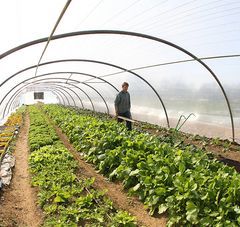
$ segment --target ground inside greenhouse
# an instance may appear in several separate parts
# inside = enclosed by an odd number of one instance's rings
[[[40,209],[37,205],[37,193],[35,188],[31,187],[30,181],[31,177],[28,168],[28,157],[29,153],[28,142],[28,133],[30,121],[28,114],[27,114],[16,143],[16,147],[14,155],[16,159],[16,163],[14,171],[14,176],[10,186],[4,190],[4,191],[0,196],[0,226],[17,226],[21,227],[26,226],[32,226],[30,227],[40,226],[43,221],[43,215]],[[58,127],[56,127],[50,120],[49,122],[54,126],[59,137],[66,147],[73,155],[79,164],[79,175],[85,178],[94,177],[95,179],[94,188],[102,190],[107,190],[106,195],[112,200],[115,207],[129,212],[135,216],[140,226],[146,226],[157,227],[166,226],[167,219],[166,215],[151,217],[142,203],[136,198],[128,195],[121,183],[114,183],[109,181],[96,171],[92,165],[85,162],[80,155],[69,142],[67,138]],[[193,141],[186,136],[184,139],[184,143],[190,143],[214,153],[218,159],[227,164],[235,167],[240,173],[240,153],[238,144],[231,144],[226,151],[221,143],[217,145],[209,143],[203,143],[203,141]],[[158,131],[150,130],[148,131],[154,134],[161,135]]]
[[[40,209],[37,205],[37,192],[35,188],[31,187],[30,181],[31,177],[28,168],[28,157],[29,153],[28,140],[28,133],[30,121],[28,114],[25,117],[24,125],[21,128],[16,144],[14,155],[16,159],[16,163],[13,175],[14,176],[9,187],[4,189],[4,191],[1,195],[0,210],[0,226],[32,227],[39,226],[43,223],[43,215]],[[167,219],[166,215],[162,215],[150,216],[147,210],[141,202],[136,198],[128,195],[121,183],[116,183],[110,182],[96,171],[93,166],[85,162],[69,142],[67,138],[58,127],[54,126],[58,135],[68,150],[72,153],[79,164],[79,176],[85,178],[94,177],[95,179],[94,188],[101,190],[106,190],[106,196],[112,200],[115,208],[125,210],[135,216],[139,226],[159,227],[166,226]]]
[[[40,208],[37,207],[37,193],[35,189],[31,187],[31,178],[28,169],[28,150],[29,152],[28,143],[28,134],[30,121],[29,120],[29,116],[27,115],[16,142],[16,146],[14,154],[16,160],[15,167],[13,171],[13,178],[9,187],[5,188],[1,194],[0,211],[0,226],[9,227],[15,227],[13,226],[21,227],[32,226],[30,227],[40,226],[42,222],[43,218]]]
[[[166,215],[162,215],[150,216],[147,210],[141,202],[137,198],[132,196],[128,196],[127,192],[124,189],[121,183],[114,183],[109,181],[101,175],[97,173],[93,166],[87,163],[82,159],[80,155],[69,142],[67,137],[57,126],[53,125],[57,133],[61,140],[64,144],[67,149],[72,153],[76,160],[78,160],[80,168],[80,175],[86,178],[93,177],[95,178],[94,187],[101,190],[107,190],[106,195],[112,200],[115,207],[116,208],[128,211],[130,213],[135,216],[139,226],[143,226],[156,227],[166,226],[167,219]]]

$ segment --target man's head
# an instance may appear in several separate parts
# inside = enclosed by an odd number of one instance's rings
[[[129,84],[126,82],[125,81],[122,85],[122,90],[126,92],[128,90]]]

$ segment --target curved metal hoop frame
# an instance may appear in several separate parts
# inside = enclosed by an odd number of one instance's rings
[[[31,85],[35,82],[36,82],[47,80],[55,80],[53,79],[71,81],[76,83],[80,83],[79,82],[78,80],[63,78],[43,78],[45,79],[35,80],[34,82],[30,82],[30,83],[23,86],[16,91],[11,97],[8,102],[9,103],[13,96],[20,90],[25,88],[26,86]],[[43,74],[35,77],[29,78],[19,83],[10,90],[5,96],[2,100],[1,103],[4,101],[8,94],[9,94],[16,88],[21,84],[26,82],[32,79],[34,79],[48,75],[58,74],[57,72],[55,73]],[[72,83],[70,84],[66,84],[65,82],[57,81],[55,83],[61,83],[66,85],[70,85],[75,87],[79,89],[87,96],[91,103],[94,111],[95,111],[95,108],[91,99],[86,92],[77,86]],[[107,104],[105,100],[101,94],[95,89],[93,88],[96,92],[103,100],[106,106],[107,112],[109,115],[109,109]],[[8,103],[5,107],[3,117],[5,116],[6,108],[8,105]],[[93,87],[87,84],[83,83],[82,84],[89,86],[91,88]],[[70,103],[69,104],[70,106]]]
[[[13,96],[10,96],[12,97],[8,100],[12,100],[5,106],[5,108],[3,112],[3,119],[13,108],[10,107],[14,105],[14,101],[20,96],[22,92],[25,88],[24,87],[21,91],[17,92],[15,92]],[[52,92],[58,99],[60,104],[65,105],[66,105],[65,101],[62,96],[58,93],[57,94],[57,90],[54,89],[54,86],[50,86],[52,87],[45,87],[42,89],[41,87],[41,90],[48,91]],[[35,89],[33,84],[33,87],[28,87],[28,89]],[[57,86],[59,86],[64,90],[63,88],[67,88],[60,85]],[[77,94],[74,90],[71,89],[71,91]],[[8,111],[6,111],[7,107],[8,106],[9,106]],[[79,100],[83,101],[80,99],[79,99]],[[80,98],[79,95],[78,97]],[[68,89],[70,89],[69,87]],[[61,100],[62,98],[62,102]],[[68,102],[69,104],[69,101]]]
[[[43,83],[37,83],[24,85],[24,86],[20,88],[16,91],[14,93],[10,98],[8,103],[5,107],[3,113],[3,118],[10,112],[10,108],[15,99],[18,97],[27,86],[35,86],[33,85],[38,84],[42,85],[46,84],[46,83],[51,86],[48,90],[52,92],[60,92],[61,94],[58,93],[62,99],[63,103],[61,104],[66,105],[66,103],[62,95],[64,95],[64,96],[67,101],[68,105],[70,105],[70,102],[66,95],[63,93],[66,92],[64,88],[67,88],[63,86],[58,84],[59,82],[57,84],[50,82],[49,83],[45,82]],[[69,94],[70,95],[72,100],[74,100],[72,96]],[[62,91],[58,89],[63,89],[63,91]],[[8,110],[7,112],[7,108],[8,106]],[[44,80],[46,80],[45,78]],[[44,89],[46,89],[45,87]]]
[[[61,96],[62,102],[63,100],[63,105],[66,105],[65,99],[67,102],[69,106],[70,104],[70,102],[68,98],[64,92],[67,92],[64,90],[63,92],[63,87],[54,85],[54,86],[51,87],[51,91],[57,93],[60,98]],[[3,115],[2,119],[3,118],[10,112],[11,106],[15,99],[19,96],[22,91],[20,91],[20,92],[13,97],[13,95],[9,100],[9,101],[5,107],[3,111]]]
[[[70,96],[75,107],[76,107],[76,104],[74,99],[70,93],[65,89],[67,89],[75,94],[79,99],[79,97],[75,91],[68,87],[56,84],[57,85],[52,86],[52,87],[57,89],[58,90],[57,88],[59,88],[59,93],[61,90],[61,94],[63,92],[64,94],[64,92]],[[68,99],[66,99],[69,105],[70,105],[70,102],[66,95],[63,96],[66,98]],[[7,113],[7,115],[10,111],[11,104],[7,105],[9,106]],[[5,110],[3,113],[3,119],[5,116]],[[64,98],[63,100],[64,104],[65,104]],[[79,100],[81,100],[80,98]]]
[[[51,72],[53,73],[48,73],[40,75],[41,76],[45,75],[62,74],[66,74],[66,73],[82,75],[88,76],[94,78],[95,78],[97,77],[91,74],[82,73],[78,72]],[[89,85],[89,84],[79,81],[77,81],[77,82],[85,85],[89,87],[99,94],[103,100],[107,108],[107,112],[109,113],[109,109],[107,104],[105,100],[102,96],[100,92],[92,86]],[[120,91],[114,86],[114,85],[102,78],[98,78],[102,81],[108,84],[118,92]],[[8,94],[13,90],[11,89],[2,99],[0,103],[0,106]],[[27,78],[30,79],[38,78],[40,76],[37,76],[33,77]],[[93,105],[92,103],[93,109],[94,111],[95,109]],[[68,82],[71,79],[67,79]],[[86,94],[85,91],[84,93]]]
[[[116,68],[124,71],[129,73],[134,76],[138,78],[148,85],[150,88],[155,94],[161,105],[162,106],[165,113],[167,125],[168,129],[170,126],[169,120],[166,108],[164,103],[158,92],[156,90],[150,83],[138,74],[132,71],[120,66],[110,63],[101,61],[86,59],[60,59],[62,60],[58,60],[46,62],[39,64],[39,67],[42,66],[55,63],[68,62],[88,62],[93,63],[100,64]],[[23,72],[34,68],[38,66],[36,65],[32,65],[34,66],[31,66],[21,70],[7,78],[7,79],[0,84],[0,87],[5,84],[5,83],[19,74]],[[114,86],[112,84],[101,78],[90,74],[82,74],[88,76],[92,76],[96,79],[102,80],[108,83],[112,86]],[[77,73],[80,74],[82,73]]]
[[[215,80],[219,86],[225,98],[229,112],[232,128],[232,132],[233,142],[235,139],[235,134],[233,116],[230,103],[226,93],[220,81],[216,75],[209,66],[192,53],[181,47],[175,44],[163,39],[156,37],[140,33],[126,31],[112,30],[92,30],[88,31],[80,31],[68,33],[61,34],[53,36],[51,40],[55,40],[63,38],[78,36],[89,35],[105,34],[122,35],[129,36],[138,37],[154,41],[165,44],[179,50],[184,53],[191,57],[201,64],[210,74]],[[7,51],[4,53],[0,55],[0,59],[1,59],[19,50],[27,47],[33,45],[44,42],[48,41],[48,37],[40,39],[36,40],[26,43]],[[166,109],[165,112],[166,114]]]

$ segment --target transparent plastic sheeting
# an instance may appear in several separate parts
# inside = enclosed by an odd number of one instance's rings
[[[236,27],[240,13],[240,1],[179,1],[175,0],[167,1],[142,0],[116,1],[77,1],[73,0],[57,29],[54,35],[87,30],[116,30],[143,33],[142,37],[125,34],[87,34],[55,39],[51,41],[37,71],[36,66],[47,42],[41,42],[16,51],[0,60],[0,101],[0,118],[8,114],[21,104],[34,102],[26,97],[32,97],[32,91],[44,91],[47,95],[44,101],[82,107],[114,115],[114,100],[124,81],[130,82],[129,91],[131,95],[132,115],[134,119],[174,128],[182,114],[186,117],[193,114],[180,130],[212,137],[232,138],[232,125],[229,109],[222,90],[216,80],[206,68],[187,54],[180,50],[182,48],[200,58],[211,56],[239,54],[240,50],[239,39],[232,37],[240,37],[239,31]],[[1,9],[0,17],[4,15],[2,30],[4,35],[0,44],[0,55],[14,47],[38,39],[48,37],[66,1],[60,0],[34,2],[28,0],[23,3],[4,3]],[[216,75],[223,87],[229,100],[233,116],[234,130],[236,141],[240,140],[240,98],[239,90],[240,80],[238,76],[240,69],[239,58],[218,58],[204,61]],[[171,42],[172,46],[154,40],[147,39],[144,34]],[[9,19],[11,26],[11,31],[5,24]],[[16,7],[17,14],[12,12],[12,7]],[[179,49],[173,47],[178,44]]]

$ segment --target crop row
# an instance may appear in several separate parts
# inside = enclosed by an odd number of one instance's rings
[[[25,106],[20,107],[16,112],[15,112],[10,115],[4,125],[8,127],[12,126],[16,127],[14,126],[20,126],[22,124],[23,118],[23,114],[25,111]]]
[[[124,126],[93,115],[85,114],[84,111],[78,111],[60,106],[54,105],[48,105],[44,107],[46,112],[65,133],[78,151],[82,153],[87,161],[95,164],[97,169],[112,180],[120,180],[129,191],[139,197],[149,209],[150,214],[167,212],[169,218],[168,223],[169,226],[177,225],[184,226],[240,226],[240,176],[233,168],[226,166],[214,159],[211,155],[204,152],[192,146],[187,146],[181,149],[170,144],[162,141],[160,137],[156,137],[148,134],[135,131],[127,131]]]
[[[36,106],[29,107],[31,124],[29,134],[29,141],[31,153],[29,161],[32,175],[32,185],[39,187],[39,203],[46,215],[45,226],[119,226],[136,226],[134,219],[126,212],[115,209],[111,201],[106,197],[102,191],[95,190],[92,186],[94,179],[80,179],[78,165],[75,159],[59,140],[52,126],[48,122],[44,116]]]
[[[18,131],[18,130],[22,123],[23,119],[23,112],[26,110],[24,109],[26,108],[22,107],[15,112],[10,115],[4,125],[2,130],[0,130],[0,160],[1,160],[11,141],[14,136]]]

